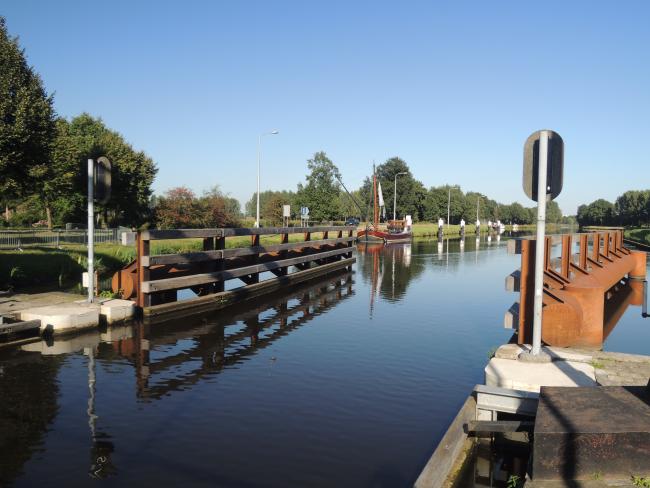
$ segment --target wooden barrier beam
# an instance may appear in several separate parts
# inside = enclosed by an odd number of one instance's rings
[[[182,289],[207,283],[232,279],[260,273],[271,270],[294,265],[338,255],[345,254],[350,252],[348,247],[320,253],[313,254],[282,260],[259,264],[228,270],[209,273],[205,273],[173,278],[169,278],[153,281],[142,282],[142,293],[148,293],[157,292],[161,291]]]

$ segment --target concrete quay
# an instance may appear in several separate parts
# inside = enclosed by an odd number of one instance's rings
[[[650,377],[650,356],[603,351],[594,351],[569,348],[543,347],[544,351],[551,356],[552,361],[548,363],[528,363],[517,360],[519,354],[530,349],[527,345],[507,344],[500,347],[485,368],[485,385],[519,390],[539,392],[541,386],[646,386]]]
[[[59,292],[51,292],[42,294],[26,295],[22,294],[3,298],[0,304],[0,315],[19,321],[40,321],[40,334],[46,333],[54,335],[66,334],[97,327],[100,323],[113,324],[132,319],[135,315],[136,308],[134,302],[127,300],[99,298],[93,303],[88,303],[78,295]]]

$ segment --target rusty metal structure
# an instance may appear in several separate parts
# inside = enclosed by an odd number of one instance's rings
[[[629,304],[641,305],[643,301],[643,285],[646,275],[646,252],[629,250],[624,246],[622,229],[609,232],[598,232],[549,236],[545,239],[542,341],[549,346],[601,348],[605,339]],[[534,290],[535,238],[517,238],[508,242],[508,253],[521,255],[521,268],[506,278],[506,290],[519,292],[519,300],[506,312],[504,326],[515,330],[517,344],[531,344],[532,334]]]
[[[169,316],[177,312],[190,313],[219,308],[275,291],[283,286],[298,283],[346,267],[350,268],[355,259],[353,255],[353,245],[356,238],[356,226],[328,226],[322,227],[243,228],[155,230],[137,232],[137,258],[113,276],[112,289],[126,299],[134,299],[146,319],[156,316]],[[202,239],[203,251],[168,254],[152,254],[152,240]],[[227,238],[250,236],[250,246],[228,248]],[[178,290],[191,289],[198,297],[178,301]],[[260,242],[261,236],[280,236],[280,244],[264,244]],[[245,285],[226,292],[225,282],[239,279]],[[290,243],[290,235],[297,235],[299,240]],[[267,272],[271,273],[267,279],[260,279],[260,275]],[[288,272],[292,266],[296,272]]]

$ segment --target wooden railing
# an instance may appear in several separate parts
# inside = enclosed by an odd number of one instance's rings
[[[164,303],[176,301],[178,290],[191,288],[199,297],[224,291],[226,280],[239,279],[249,286],[259,282],[261,273],[272,272],[276,280],[289,275],[289,268],[294,267],[299,271],[305,271],[314,265],[318,266],[345,260],[352,260],[353,244],[356,237],[356,226],[329,226],[324,227],[240,228],[162,230],[140,231],[137,237],[137,257],[133,270],[137,276],[135,290],[138,307],[145,308]],[[151,255],[151,242],[155,240],[172,240],[176,239],[203,239],[203,250],[176,254]],[[245,247],[227,248],[227,238],[250,236],[250,245]],[[261,244],[260,236],[280,235],[280,244]],[[291,234],[301,236],[301,241],[289,242]]]

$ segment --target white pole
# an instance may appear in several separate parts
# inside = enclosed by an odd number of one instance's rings
[[[541,350],[542,322],[543,296],[543,284],[545,240],[545,221],[547,197],[547,166],[548,144],[548,131],[541,131],[539,145],[537,199],[538,203],[537,214],[537,223],[535,265],[534,319],[533,328],[532,355],[536,356],[540,354]]]
[[[260,227],[260,170],[261,148],[261,135],[259,135],[258,138],[257,164],[257,197],[256,212],[256,216],[255,227],[258,228]]]
[[[451,187],[449,187],[448,192],[448,214],[447,223],[447,227],[449,230],[450,218],[450,195]]]
[[[88,303],[92,303],[94,299],[94,287],[95,283],[94,276],[94,159],[88,159],[88,172],[87,176],[88,190],[88,219],[87,223],[88,241],[87,239],[88,247],[88,297],[87,299]]]

